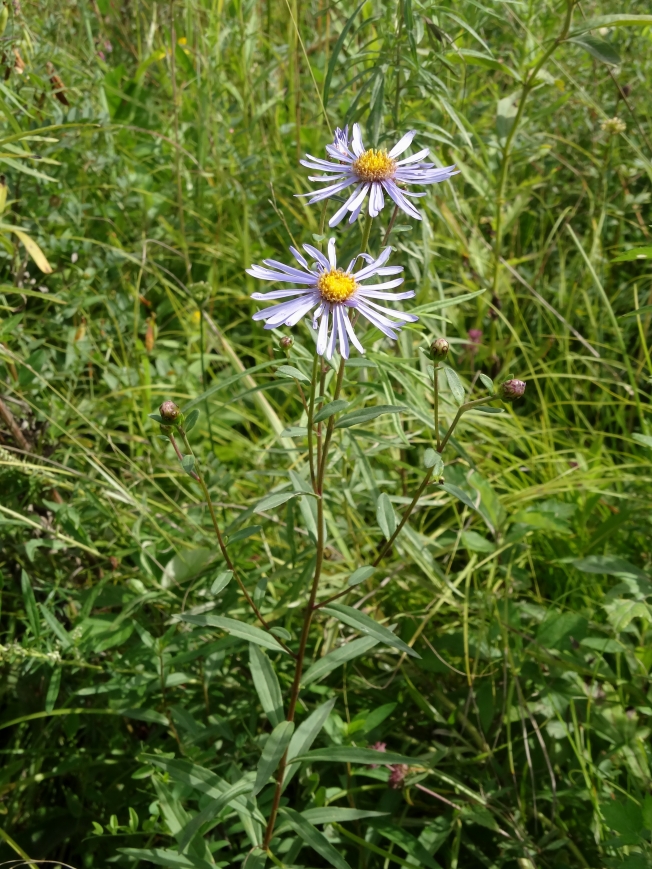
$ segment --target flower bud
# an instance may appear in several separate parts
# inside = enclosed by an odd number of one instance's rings
[[[445,359],[449,352],[450,346],[448,341],[444,338],[440,337],[431,343],[430,350],[431,358],[436,361]]]
[[[160,431],[161,435],[168,436],[173,430],[173,426],[163,425],[161,423],[160,427]]]
[[[505,402],[511,402],[523,396],[526,388],[526,382],[516,379],[511,379],[502,383],[497,390],[497,396]]]
[[[167,400],[162,403],[159,408],[159,413],[165,424],[174,424],[178,419],[180,415],[180,409],[174,402]]]
[[[294,340],[292,336],[285,336],[280,339],[280,345],[284,350],[288,350],[294,345]]]

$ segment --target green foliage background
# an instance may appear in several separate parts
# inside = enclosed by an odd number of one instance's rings
[[[355,568],[372,561],[383,539],[375,508],[382,492],[399,512],[423,477],[423,455],[433,438],[431,385],[424,350],[435,336],[446,335],[467,394],[486,394],[477,373],[527,380],[526,399],[501,415],[467,415],[446,455],[445,488],[432,485],[382,568],[343,599],[396,629],[420,659],[380,645],[305,688],[299,722],[332,697],[336,704],[314,748],[376,744],[415,759],[402,789],[388,787],[388,768],[306,761],[285,793],[292,809],[324,811],[315,823],[352,867],[646,867],[652,865],[650,578],[650,270],[645,257],[614,263],[617,254],[650,242],[652,20],[644,2],[576,4],[567,33],[564,3],[474,2],[275,0],[115,0],[13,1],[3,38],[2,151],[9,197],[2,221],[27,229],[55,269],[43,276],[8,230],[0,239],[0,370],[2,398],[26,437],[29,453],[3,421],[0,452],[2,675],[1,857],[63,860],[74,866],[237,866],[261,837],[253,803],[229,804],[179,853],[183,827],[225,786],[255,768],[270,727],[252,683],[247,643],[213,628],[180,626],[174,615],[193,609],[253,622],[234,583],[212,593],[221,565],[202,499],[147,415],[166,397],[202,412],[191,436],[228,534],[256,526],[231,544],[250,588],[270,622],[296,636],[314,551],[309,497],[254,515],[255,505],[270,492],[301,488],[305,467],[304,442],[281,432],[302,422],[295,382],[274,372],[285,360],[277,336],[252,323],[254,282],[243,269],[319,232],[320,211],[294,196],[310,189],[300,155],[322,155],[332,127],[360,120],[370,141],[385,147],[412,126],[440,164],[457,163],[462,173],[422,199],[423,223],[400,221],[392,238],[422,319],[393,346],[367,331],[368,367],[347,366],[343,397],[356,405],[401,404],[409,410],[338,434],[327,489],[328,558],[320,598],[340,591]],[[272,847],[284,866],[328,866],[286,819]],[[309,664],[340,645],[351,629],[324,615],[313,625]],[[309,376],[312,338],[297,327],[290,362]],[[215,777],[202,789],[187,784],[173,757],[210,769]],[[283,690],[292,680],[291,660],[270,652]],[[336,233],[345,252],[359,245],[358,226]],[[613,136],[600,125],[618,115],[627,131]],[[271,786],[257,796],[263,816],[271,799]],[[456,405],[446,392],[443,416],[450,422]],[[483,330],[479,347],[469,346],[468,330]]]

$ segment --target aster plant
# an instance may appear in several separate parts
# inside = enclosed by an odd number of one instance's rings
[[[302,165],[327,173],[310,181],[327,180],[329,185],[311,196],[310,202],[324,201],[323,217],[328,200],[346,194],[328,223],[334,228],[348,212],[350,224],[357,221],[366,203],[360,246],[339,261],[335,236],[322,248],[309,243],[289,248],[294,264],[269,258],[246,269],[251,278],[279,285],[268,292],[253,292],[253,301],[272,304],[253,313],[254,322],[263,321],[265,330],[312,326],[309,337],[315,351],[298,353],[298,337],[279,335],[280,350],[291,364],[279,367],[279,373],[295,379],[304,412],[299,425],[278,434],[293,457],[290,475],[295,491],[273,493],[256,506],[256,511],[271,510],[297,496],[309,528],[309,545],[313,550],[305,602],[296,635],[273,624],[274,612],[265,616],[222,531],[203,471],[188,438],[199,411],[182,412],[171,400],[163,403],[154,418],[161,424],[161,434],[170,441],[183,468],[201,489],[226,569],[217,584],[235,579],[256,623],[211,614],[183,613],[178,617],[186,623],[213,628],[250,641],[250,666],[253,680],[272,727],[256,767],[228,787],[235,810],[260,819],[260,806],[265,808],[264,828],[251,835],[253,847],[245,863],[261,869],[269,857],[279,868],[285,864],[277,856],[279,822],[338,869],[348,869],[348,864],[327,838],[282,798],[300,763],[311,760],[310,748],[333,708],[334,699],[321,705],[295,730],[295,717],[300,705],[303,685],[315,677],[306,664],[313,620],[322,613],[361,633],[361,639],[347,645],[347,655],[322,659],[333,669],[369,649],[365,637],[412,657],[419,654],[392,631],[348,603],[358,583],[369,578],[401,541],[401,534],[428,486],[442,482],[444,452],[464,413],[498,402],[508,406],[524,395],[525,383],[511,378],[496,389],[487,375],[481,375],[486,394],[468,400],[458,375],[447,363],[450,341],[434,335],[422,350],[432,359],[432,445],[423,451],[423,478],[398,519],[386,493],[378,496],[376,516],[383,536],[369,563],[356,569],[343,589],[325,596],[322,583],[327,537],[325,505],[334,443],[340,431],[387,413],[398,414],[408,409],[391,405],[372,405],[347,412],[349,401],[340,398],[344,387],[355,402],[355,379],[345,386],[344,375],[351,348],[363,355],[367,347],[398,339],[401,328],[422,329],[417,311],[404,311],[398,306],[416,296],[414,289],[397,289],[404,284],[403,266],[390,261],[394,249],[387,243],[393,223],[393,217],[376,255],[368,251],[374,219],[381,214],[387,193],[397,209],[418,220],[423,217],[409,200],[424,195],[408,188],[441,182],[457,174],[454,166],[439,168],[424,162],[428,149],[398,160],[410,147],[417,132],[407,132],[391,150],[364,149],[359,125],[354,123],[351,140],[347,128],[336,130],[333,142],[325,147],[331,161],[308,157]],[[427,762],[387,751],[384,742],[371,747],[338,748],[338,760],[389,769],[389,787],[401,790],[413,783],[427,796],[433,793],[419,782],[427,771]],[[440,391],[446,384],[457,410],[447,427],[440,423]],[[273,665],[263,648],[287,657],[285,698]],[[188,825],[194,835],[210,817],[210,804]],[[308,354],[313,356],[310,377],[298,367]],[[214,800],[216,806],[228,801],[226,790]],[[301,380],[309,382],[308,396],[304,393]],[[340,248],[351,244],[342,238]]]

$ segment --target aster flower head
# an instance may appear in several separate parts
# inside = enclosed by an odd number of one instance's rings
[[[342,205],[329,221],[329,226],[334,228],[350,212],[349,223],[355,222],[363,207],[365,200],[369,197],[368,214],[375,218],[385,206],[385,193],[403,211],[410,216],[420,220],[421,214],[408,199],[424,196],[425,192],[408,192],[404,187],[414,185],[428,185],[446,180],[457,173],[456,167],[435,168],[433,163],[422,162],[430,150],[426,148],[411,156],[401,159],[397,159],[410,145],[416,134],[415,129],[406,133],[392,149],[364,149],[360,126],[356,122],[353,126],[352,138],[349,144],[348,127],[336,129],[333,143],[326,146],[326,152],[336,163],[309,155],[301,162],[305,167],[327,173],[319,176],[309,176],[310,181],[329,181],[327,186],[313,194],[300,194],[311,196],[309,204],[336,196],[353,186],[353,190]]]
[[[246,272],[255,278],[298,285],[265,293],[254,293],[251,298],[262,301],[269,301],[285,298],[290,299],[253,314],[253,320],[266,320],[265,329],[296,325],[309,312],[313,311],[313,329],[318,330],[317,353],[330,359],[339,343],[339,353],[347,360],[351,343],[361,354],[365,351],[356,335],[349,315],[352,310],[363,316],[386,336],[396,341],[400,329],[405,322],[417,322],[418,316],[382,307],[373,300],[398,301],[414,297],[415,291],[387,292],[403,283],[403,276],[371,284],[363,283],[371,278],[398,275],[403,271],[401,266],[386,266],[391,252],[391,247],[385,248],[377,258],[361,253],[351,261],[346,269],[338,268],[335,239],[331,237],[326,256],[310,244],[303,245],[308,258],[291,246],[290,250],[300,267],[290,266],[274,260],[263,260],[263,266],[254,265]],[[359,259],[363,259],[363,266],[355,271]]]

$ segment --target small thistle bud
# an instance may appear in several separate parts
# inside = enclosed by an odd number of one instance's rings
[[[601,128],[602,130],[612,136],[615,136],[625,132],[627,128],[626,123],[618,117],[614,117],[601,122]]]
[[[169,400],[162,403],[159,408],[159,413],[165,424],[174,424],[178,419],[180,415],[180,408],[173,402]]]
[[[523,381],[515,379],[511,379],[502,383],[498,389],[497,396],[505,402],[511,402],[523,396],[526,388],[526,383]]]
[[[161,435],[167,436],[168,435],[173,431],[173,426],[163,425],[161,423],[160,427],[160,431]]]
[[[288,350],[294,345],[294,340],[292,336],[285,336],[280,339],[280,345],[284,350]]]
[[[431,343],[430,350],[431,358],[436,361],[445,359],[449,352],[450,346],[448,341],[444,338],[440,337]]]

